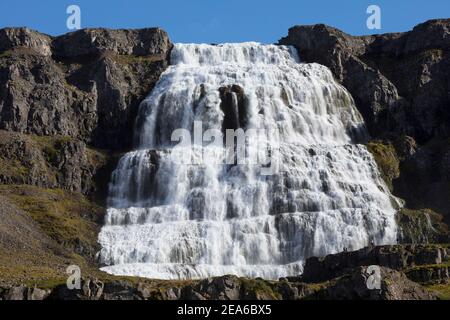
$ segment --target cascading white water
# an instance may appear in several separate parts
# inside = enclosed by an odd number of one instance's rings
[[[172,52],[172,64],[163,74],[151,93],[141,105],[137,120],[136,149],[123,156],[112,176],[108,210],[105,224],[99,236],[102,262],[107,266],[101,270],[118,275],[132,275],[164,279],[200,278],[228,274],[272,279],[301,273],[304,258],[360,248],[372,242],[379,244],[395,243],[397,233],[390,193],[381,178],[374,160],[364,145],[358,144],[366,139],[363,121],[347,91],[334,80],[330,71],[322,65],[299,63],[295,48],[281,46],[245,43],[217,45],[176,44]],[[278,168],[271,175],[261,174],[262,165],[250,163],[223,164],[224,149],[197,139],[191,147],[171,142],[173,130],[184,128],[193,133],[196,121],[201,121],[204,131],[211,128],[223,131],[227,117],[234,120],[234,126],[245,129],[276,130],[280,135],[266,135],[266,143],[278,142]],[[248,142],[250,154],[256,152],[259,147],[254,140]],[[224,88],[228,88],[231,105],[224,102]]]

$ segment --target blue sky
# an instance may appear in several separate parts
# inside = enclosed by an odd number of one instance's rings
[[[51,35],[58,35],[69,31],[66,26],[66,7],[71,4],[79,5],[81,9],[81,27],[136,28],[159,26],[166,30],[173,42],[202,42],[209,43],[255,41],[266,43],[273,43],[286,34],[289,27],[298,24],[306,24],[323,23],[331,25],[351,34],[369,34],[375,31],[366,28],[366,8],[372,3],[381,7],[382,29],[375,32],[391,32],[408,30],[418,23],[434,18],[450,18],[450,0],[328,0],[174,0],[170,1],[154,0],[131,0],[125,1],[113,0],[105,1],[83,0],[44,0],[38,1],[0,0],[0,27],[13,26],[26,26]]]

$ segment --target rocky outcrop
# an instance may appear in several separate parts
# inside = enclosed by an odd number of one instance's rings
[[[118,30],[92,29],[78,31],[54,38],[47,36],[25,28],[0,30],[0,129],[40,135],[62,135],[77,139],[99,148],[119,150],[130,146],[132,135],[132,128],[138,105],[149,92],[167,65],[171,47],[167,34],[162,29]]]
[[[412,210],[403,208],[397,212],[396,218],[398,227],[398,241],[401,243],[415,244],[436,243],[449,243],[450,236],[448,225],[442,221],[442,216],[431,210],[427,209]]]
[[[303,273],[300,280],[308,283],[321,282],[329,280],[345,275],[348,271],[357,267],[375,265],[399,271],[403,271],[420,266],[431,265],[441,265],[450,259],[450,250],[447,246],[431,245],[397,245],[395,246],[386,246],[368,247],[352,252],[345,252],[329,255],[325,257],[313,257],[306,260]]]
[[[448,138],[435,138],[424,144],[419,146],[413,155],[404,158],[400,165],[400,175],[394,182],[394,190],[397,195],[407,200],[408,206],[414,209],[430,209],[444,216],[444,222],[450,225],[450,139]]]
[[[159,55],[159,59],[165,60],[170,49],[171,45],[166,32],[158,28],[148,28],[144,29],[136,29],[132,30],[128,29],[117,30],[105,29],[85,29],[75,32],[69,33],[54,39],[53,43],[53,53],[56,57],[65,58],[73,58],[98,55],[104,52],[108,52],[120,55],[143,56],[150,56]]]
[[[23,283],[61,282],[66,276],[67,265],[76,264],[93,274],[97,272],[96,254],[99,250],[97,236],[103,220],[108,181],[121,152],[131,147],[134,120],[138,107],[169,63],[171,44],[166,33],[162,29],[118,30],[90,29],[77,31],[58,37],[51,37],[26,28],[8,28],[0,30],[0,237],[0,286]],[[43,299],[51,292],[44,293],[33,287],[21,286],[1,291],[0,296],[9,299]],[[95,283],[90,283],[88,296],[95,295]]]
[[[0,184],[17,185],[24,184],[37,186],[43,188],[59,188],[88,195],[93,195],[104,192],[105,184],[112,166],[110,162],[112,158],[103,152],[88,147],[84,142],[63,136],[54,136],[50,137],[22,134],[14,132],[0,130],[0,161],[1,165],[0,172]]]

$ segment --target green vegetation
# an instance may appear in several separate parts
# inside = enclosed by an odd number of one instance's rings
[[[29,214],[32,219],[37,222],[44,232],[51,238],[62,244],[75,246],[80,242],[90,246],[94,245],[96,241],[97,227],[94,223],[85,218],[86,216],[95,217],[101,214],[102,209],[87,201],[84,197],[79,194],[65,191],[58,189],[45,189],[29,186],[6,186],[2,185],[0,188],[0,193],[7,196],[17,206]]]
[[[5,227],[1,232],[12,230],[11,226],[17,225],[18,231],[7,234],[6,238],[0,236],[0,283],[34,283],[40,286],[51,286],[66,277],[65,270],[68,265],[77,264],[86,272],[93,275],[100,274],[94,260],[95,254],[99,249],[97,238],[104,211],[102,207],[89,200],[80,193],[54,188],[58,186],[66,187],[64,173],[60,169],[65,160],[66,146],[74,140],[66,136],[40,136],[0,130],[0,146],[4,151],[0,156],[0,209],[7,213],[6,225],[0,222],[0,228]],[[94,173],[99,168],[107,164],[109,160],[104,151],[85,148],[86,158],[77,170],[90,170]],[[108,167],[102,175],[109,176]],[[68,188],[72,187],[69,180]]]
[[[381,172],[383,180],[384,180],[391,191],[393,190],[393,186],[392,181],[399,177],[400,173],[399,164],[399,160],[397,154],[393,145],[389,143],[386,143],[379,141],[368,142],[367,147],[372,154]]]
[[[267,299],[278,300],[282,298],[281,294],[279,292],[275,292],[271,286],[269,286],[267,281],[256,279],[246,279],[242,278],[240,280],[244,291],[248,293],[254,294],[255,296],[250,298],[263,298]]]
[[[21,227],[33,230],[34,238],[29,238],[23,246],[11,247],[0,240],[0,283],[5,281],[15,283],[27,283],[44,287],[46,283],[59,283],[65,276],[65,270],[68,265],[75,264],[79,265],[83,271],[95,274],[96,268],[94,261],[95,253],[99,250],[97,241],[97,237],[103,212],[102,208],[90,202],[80,194],[59,189],[45,189],[27,185],[0,185],[0,194],[4,201],[10,203],[27,215],[31,220],[18,221],[24,223]],[[22,243],[22,239],[17,238],[17,243]]]
[[[86,149],[86,154],[89,162],[92,166],[97,168],[106,165],[108,161],[108,157],[105,152],[105,151],[88,147]]]
[[[31,139],[36,142],[38,146],[44,153],[48,162],[52,164],[57,163],[59,155],[60,150],[63,145],[73,140],[71,137],[65,136],[44,136],[30,135]]]
[[[426,286],[427,289],[432,292],[436,293],[440,300],[450,300],[450,283],[446,283],[448,284],[438,284],[430,285]]]
[[[0,177],[9,177],[13,176],[14,177],[20,181],[26,181],[26,179],[29,174],[29,168],[25,167],[18,159],[7,159],[3,158],[0,154]]]
[[[60,136],[52,136],[54,137],[15,133],[4,131],[0,131],[0,145],[5,151],[0,156],[0,177],[3,183],[14,184],[34,184],[37,179],[44,182],[47,187],[56,184],[58,172],[58,168],[54,168],[62,158],[61,152],[63,145],[72,140],[70,137]]]

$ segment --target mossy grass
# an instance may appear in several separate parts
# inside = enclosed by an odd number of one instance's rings
[[[434,284],[426,286],[427,290],[431,292],[433,292],[437,295],[439,299],[444,300],[450,300],[450,283],[445,283],[447,284]]]
[[[13,51],[11,50],[6,50],[0,53],[0,58],[10,57],[13,53]]]
[[[130,55],[121,55],[115,54],[111,56],[114,60],[122,64],[135,64],[140,63],[138,64],[147,63],[151,63],[159,61],[163,61],[164,57],[160,55],[148,55],[144,56]]]
[[[379,141],[372,141],[367,144],[367,149],[371,152],[381,172],[382,177],[385,182],[391,191],[393,190],[393,180],[399,177],[400,173],[400,162],[394,147],[392,144]]]
[[[101,208],[91,203],[85,198],[79,194],[66,191],[59,189],[44,189],[36,187],[23,185],[21,186],[15,185],[9,186],[1,185],[0,192],[8,197],[17,206],[29,214],[32,219],[37,222],[48,236],[60,243],[73,243],[77,241],[91,243],[96,236],[97,228],[94,223],[83,217],[86,215],[96,215],[100,214]]]
[[[243,288],[245,291],[254,293],[255,295],[275,300],[278,300],[282,298],[280,293],[279,292],[275,292],[271,286],[270,287],[269,282],[263,280],[257,279],[251,279],[241,278],[240,280]]]

